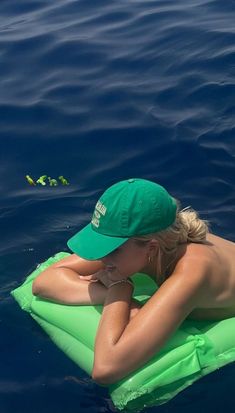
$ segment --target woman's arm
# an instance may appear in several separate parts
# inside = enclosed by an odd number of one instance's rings
[[[130,307],[130,303],[132,292],[132,287],[128,284],[117,284],[109,289],[105,300],[104,309],[96,338],[95,351],[95,357],[92,377],[97,381],[103,384],[109,384],[121,379],[147,362],[165,343],[168,339],[197,304],[202,290],[205,285],[203,274],[201,270],[196,271],[194,266],[194,274],[191,266],[190,278],[183,272],[176,272],[167,280],[164,283],[154,295],[141,309],[133,319],[129,320]]]
[[[93,274],[95,279],[95,273],[101,271],[103,268],[103,264],[99,261],[87,261],[74,254],[55,263],[42,272],[33,282],[32,291],[34,295],[42,297],[51,301],[69,305],[89,305],[104,304],[105,299],[107,292],[107,288],[100,282],[94,282],[90,281],[90,277],[81,279],[79,274],[85,275],[89,275]],[[132,300],[130,317],[133,318],[138,313],[140,306],[136,301]]]
[[[75,305],[78,304],[102,304],[105,299],[107,289],[100,282],[90,282],[82,280],[78,277],[81,275],[88,275],[93,274],[99,271],[104,267],[101,261],[88,261],[81,258],[74,254],[72,255],[61,260],[52,265],[42,272],[33,282],[32,291],[34,295],[37,295],[50,300],[65,304]]]

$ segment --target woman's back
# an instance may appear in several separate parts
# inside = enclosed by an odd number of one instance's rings
[[[207,234],[207,238],[208,244],[189,244],[182,260],[191,259],[191,257],[197,256],[199,261],[203,261],[208,263],[207,285],[208,287],[204,297],[201,297],[200,304],[200,308],[195,309],[190,315],[189,318],[202,319],[209,319],[207,318],[217,319],[235,316],[235,243],[211,234]]]

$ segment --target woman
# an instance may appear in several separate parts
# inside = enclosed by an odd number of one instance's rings
[[[199,219],[195,211],[187,209],[180,211],[178,204],[163,187],[151,181],[140,179],[130,179],[115,184],[106,190],[97,203],[90,223],[68,241],[68,245],[75,254],[53,265],[38,276],[33,285],[33,293],[48,299],[67,304],[105,304],[96,338],[93,371],[93,378],[100,383],[109,384],[119,380],[147,362],[164,344],[186,317],[201,319],[219,319],[235,316],[235,244],[226,240],[208,233],[207,223]],[[141,309],[132,299],[133,287],[130,277],[137,272],[146,273],[154,279],[160,288],[156,292]]]

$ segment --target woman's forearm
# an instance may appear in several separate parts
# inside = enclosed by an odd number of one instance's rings
[[[85,281],[80,279],[78,273],[70,269],[64,268],[48,268],[34,280],[32,290],[33,294],[52,301],[64,304],[73,305],[91,305],[104,304],[107,293],[107,288],[99,282],[93,282]],[[133,318],[138,312],[140,305],[134,300],[132,300],[130,317]]]
[[[106,374],[110,374],[111,365],[115,365],[115,358],[114,356],[118,346],[118,342],[130,320],[131,316],[132,297],[133,287],[128,284],[120,283],[109,289],[105,299],[104,308],[96,337],[95,350],[95,357],[93,369],[93,377],[96,381],[97,377],[102,381],[102,376],[106,381]]]
[[[55,302],[72,305],[103,304],[105,300],[107,288],[99,282],[89,282],[80,279],[78,273],[71,269],[65,268],[48,268],[34,280],[32,290],[33,294]]]
[[[109,289],[104,304],[104,308],[97,336],[97,345],[100,337],[103,345],[104,343],[103,336],[105,337],[105,341],[108,346],[113,346],[117,343],[130,319],[130,313],[132,297],[133,287],[128,284],[124,284],[120,283],[120,284],[114,286]]]

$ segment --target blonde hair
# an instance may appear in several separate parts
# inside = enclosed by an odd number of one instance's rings
[[[198,213],[190,207],[187,207],[181,210],[180,202],[176,200],[177,206],[176,218],[174,222],[171,226],[166,229],[159,232],[149,234],[141,236],[135,237],[133,238],[138,242],[146,242],[152,239],[158,240],[159,244],[159,255],[158,253],[159,268],[161,268],[161,255],[164,254],[165,255],[172,254],[177,251],[178,245],[182,244],[186,244],[191,242],[196,243],[207,244],[206,236],[209,231],[209,225],[208,221],[199,218]]]

